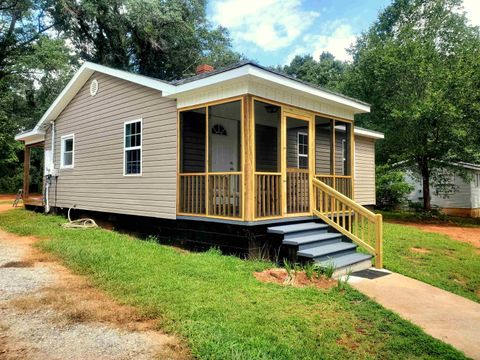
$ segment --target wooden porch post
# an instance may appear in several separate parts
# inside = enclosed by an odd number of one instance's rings
[[[255,189],[254,167],[255,165],[254,156],[255,152],[254,143],[254,129],[252,109],[253,104],[251,95],[245,95],[243,104],[244,108],[243,130],[243,150],[244,166],[243,170],[244,180],[244,221],[253,221],[255,214],[255,197],[254,199]]]
[[[26,145],[25,144],[24,155],[24,167],[23,188],[23,197],[24,199],[28,197],[29,187],[29,179],[30,159],[30,146]]]

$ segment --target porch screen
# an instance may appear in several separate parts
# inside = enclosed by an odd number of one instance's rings
[[[281,108],[275,105],[259,101],[254,101],[255,132],[255,150],[256,172],[280,172],[280,137],[281,115]]]
[[[193,109],[195,110],[184,111],[180,113],[180,167],[180,173],[205,173],[206,148],[205,144],[206,123],[206,108]]]
[[[208,110],[209,146],[209,172],[236,172],[240,171],[241,139],[241,101],[235,101],[216,105],[210,106]]]

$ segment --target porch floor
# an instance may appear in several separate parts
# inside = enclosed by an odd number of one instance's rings
[[[40,194],[29,194],[27,197],[23,198],[23,203],[24,205],[35,206],[42,206],[43,204],[43,196]]]
[[[238,220],[222,219],[200,216],[190,216],[180,215],[182,216],[177,216],[177,220],[184,220],[203,221],[216,223],[236,225],[249,226],[267,225],[274,224],[279,224],[295,222],[300,222],[307,221],[318,220],[318,218],[314,216],[287,217],[275,219],[269,219],[253,221],[246,221]]]

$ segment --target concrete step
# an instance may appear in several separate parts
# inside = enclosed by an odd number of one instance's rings
[[[343,235],[338,233],[326,233],[321,232],[317,233],[303,236],[296,236],[292,237],[290,236],[286,236],[283,241],[283,244],[286,245],[298,246],[300,250],[305,250],[314,247],[328,244],[332,243],[341,242]]]
[[[355,252],[357,245],[352,243],[344,242],[338,242],[330,244],[323,245],[308,249],[299,251],[298,250],[297,255],[299,256],[321,260],[328,257],[335,257],[341,253],[350,252]]]
[[[287,235],[285,234],[291,234],[304,232],[321,231],[328,231],[328,225],[319,223],[311,222],[307,222],[303,223],[270,227],[266,230],[270,233]]]
[[[372,255],[360,253],[353,253],[347,254],[340,256],[315,262],[321,267],[328,267],[332,263],[338,273],[341,270],[347,270],[351,267],[352,271],[357,271],[371,267],[371,263]],[[364,266],[369,265],[366,267],[358,268],[356,265]]]

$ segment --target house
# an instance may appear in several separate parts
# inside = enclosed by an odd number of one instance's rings
[[[439,192],[432,187],[430,188],[431,206],[440,208],[442,212],[448,215],[467,217],[480,217],[480,165],[461,162],[449,165],[462,167],[469,175],[470,180],[466,181],[460,176],[453,174],[448,174],[450,187]],[[419,176],[415,176],[411,173],[406,173],[406,180],[413,188],[412,192],[408,195],[408,200],[412,202],[423,202],[423,191],[422,182]]]
[[[196,76],[173,82],[167,82],[91,63],[82,66],[32,130],[17,135],[16,139],[25,143],[25,204],[45,207],[46,211],[72,208],[106,214],[113,218],[125,217],[124,224],[142,219],[145,226],[153,224],[162,235],[196,243],[213,244],[235,251],[256,252],[270,241],[292,247],[295,256],[322,261],[332,258],[338,268],[370,262],[371,256],[355,252],[358,244],[376,257],[376,265],[381,267],[381,218],[364,207],[375,203],[374,157],[375,140],[384,138],[382,134],[354,126],[354,115],[371,111],[368,104],[309,84],[250,62],[243,62],[220,70],[200,65]],[[28,194],[28,154],[31,146],[45,146],[45,189],[43,195]]]

